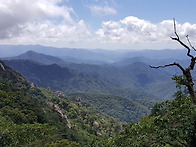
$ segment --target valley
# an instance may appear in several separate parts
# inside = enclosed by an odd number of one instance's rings
[[[196,41],[196,19],[194,18],[196,1],[170,1],[121,0],[0,0],[0,132],[0,147],[196,147]]]
[[[25,51],[30,47],[31,50],[15,56],[2,58],[6,65],[19,72],[30,82],[36,86],[50,89],[53,91],[61,91],[66,95],[76,95],[80,97],[86,102],[95,107],[100,111],[102,111],[115,118],[125,122],[138,121],[144,116],[150,113],[151,110],[155,103],[174,98],[174,94],[176,90],[174,81],[171,80],[172,76],[178,73],[178,69],[172,68],[154,70],[149,67],[150,64],[163,64],[174,59],[168,58],[164,59],[165,58],[158,59],[158,56],[162,57],[161,54],[169,54],[169,52],[175,52],[175,50],[161,50],[159,55],[157,51],[130,51],[128,54],[127,51],[122,51],[92,50],[93,51],[78,49],[59,49],[51,48],[39,46],[16,46],[20,52]],[[37,51],[42,52],[48,49],[47,54],[35,52]],[[62,50],[63,52],[58,54],[58,50]],[[115,106],[121,108],[116,110],[114,106]],[[51,56],[53,52],[57,56]],[[175,59],[184,62],[186,60]],[[153,54],[156,55],[154,59],[152,58]],[[150,107],[145,104],[149,103]],[[73,59],[71,63],[69,59]],[[62,57],[63,53],[65,57]],[[143,101],[147,101],[144,104]],[[11,51],[13,50],[11,46]]]
[[[173,60],[180,62],[185,67],[187,59],[159,58],[154,59],[149,57],[135,56],[126,54],[126,58],[122,57],[123,50],[119,55],[110,51],[97,50],[92,53],[90,58],[83,58],[88,51],[83,52],[81,59],[77,53],[71,57],[54,56],[37,52],[31,50],[15,56],[2,58],[0,70],[0,125],[1,136],[0,143],[1,146],[15,146],[19,145],[38,146],[105,146],[122,145],[126,146],[131,143],[132,145],[140,143],[140,138],[144,137],[143,133],[150,132],[144,136],[149,139],[149,144],[154,143],[151,134],[157,138],[165,137],[167,133],[175,133],[183,132],[183,126],[192,128],[192,123],[186,124],[187,121],[192,121],[194,111],[193,111],[181,119],[181,112],[187,112],[187,106],[195,110],[188,97],[185,98],[183,91],[177,91],[175,84],[171,79],[174,75],[179,76],[180,72],[177,68],[157,69],[153,69],[148,65],[164,64]],[[173,126],[176,120],[180,120],[182,125],[177,126],[178,130],[167,129],[167,126]],[[156,139],[155,143],[160,144],[163,140]],[[173,138],[169,135],[167,139],[170,143]],[[94,59],[93,56],[95,52],[99,52]],[[166,53],[171,51],[160,51],[160,53]],[[111,52],[113,57],[108,57]],[[171,144],[179,144],[177,141]],[[192,75],[196,75],[194,71]],[[172,116],[175,112],[175,117]]]

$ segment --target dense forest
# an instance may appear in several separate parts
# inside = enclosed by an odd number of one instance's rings
[[[196,115],[196,107],[193,103],[189,96],[180,92],[177,92],[175,100],[169,100],[162,103],[156,105],[152,110],[151,115],[143,117],[138,123],[130,123],[117,135],[113,137],[100,142],[94,143],[98,146],[103,146],[103,147],[107,146],[110,147],[114,146],[118,147],[119,146],[125,147],[126,146],[144,146],[149,147],[153,146],[155,147],[159,146],[168,147],[195,146],[196,134],[195,125],[196,127],[195,121]]]
[[[54,93],[47,89],[34,87],[34,85],[26,81],[24,77],[20,74],[12,70],[1,62],[0,73],[0,146],[84,146],[93,143],[93,140],[98,140],[112,136],[120,130],[123,126],[123,124],[107,115],[97,112],[94,108],[88,109],[86,107],[82,107],[78,102],[72,103],[74,102],[69,101],[67,97],[61,94]]]
[[[183,146],[187,146],[194,143],[196,135],[195,122],[196,107],[195,105],[187,94],[187,90],[183,91],[182,88],[175,94],[176,98],[173,100],[168,100],[161,103],[157,103],[151,111],[151,114],[142,118],[139,122],[122,123],[99,110],[104,109],[100,107],[95,98],[94,100],[98,108],[89,106],[90,97],[97,97],[97,95],[90,95],[83,101],[84,97],[82,94],[78,94],[67,96],[60,92],[56,93],[49,90],[51,89],[37,88],[31,83],[30,83],[19,73],[14,71],[1,62],[0,75],[0,95],[1,100],[0,107],[0,131],[0,140],[1,146],[105,146]]]

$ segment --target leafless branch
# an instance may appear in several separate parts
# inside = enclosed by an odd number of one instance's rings
[[[193,70],[196,62],[196,57],[195,57],[190,53],[192,48],[195,52],[196,50],[196,48],[193,47],[189,39],[188,34],[186,37],[189,44],[189,46],[185,44],[185,43],[181,41],[176,29],[176,23],[174,18],[174,31],[175,37],[171,37],[171,39],[176,41],[181,44],[181,45],[187,49],[187,56],[189,56],[191,58],[190,65],[186,68],[185,69],[179,64],[175,62],[174,63],[161,66],[149,66],[152,68],[164,68],[170,66],[176,66],[182,70],[183,74],[186,78],[186,82],[185,84],[189,91],[190,96],[195,104],[196,104],[196,97],[194,88],[194,84],[192,78],[191,72],[189,71]]]
[[[176,27],[176,23],[175,19],[173,19],[174,23],[174,32],[178,40],[180,40],[179,36],[178,36]]]
[[[0,66],[4,71],[5,69],[2,63],[0,63]]]
[[[189,39],[189,38],[188,34],[186,37],[189,44],[192,49],[196,51],[195,47],[193,46],[192,45]]]
[[[160,68],[164,68],[170,66],[176,66],[181,69],[184,74],[185,69],[184,71],[184,69],[181,65],[175,62],[173,63],[161,66],[152,66],[150,65],[151,68],[156,68],[156,69]]]
[[[177,37],[169,37],[173,40],[176,40],[178,42],[184,47],[188,50],[187,55],[188,56],[192,58],[195,58],[190,54],[190,50],[189,46],[188,46],[180,40],[178,33],[177,35],[176,26],[176,22],[174,18],[173,22],[174,20],[174,32],[176,36]]]

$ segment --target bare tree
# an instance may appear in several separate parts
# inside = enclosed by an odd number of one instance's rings
[[[149,66],[152,68],[164,68],[170,66],[177,66],[182,72],[185,78],[185,80],[181,83],[179,84],[184,85],[188,88],[188,91],[192,100],[194,103],[195,105],[196,103],[196,97],[194,88],[194,84],[193,79],[191,74],[191,70],[193,70],[195,65],[196,59],[196,57],[191,54],[191,50],[192,50],[196,51],[196,50],[192,45],[189,39],[189,38],[188,34],[186,37],[188,44],[188,45],[181,41],[176,29],[176,23],[174,18],[174,29],[175,37],[171,37],[171,39],[176,41],[181,45],[187,49],[187,55],[190,59],[190,63],[188,67],[187,68],[183,68],[180,64],[175,62],[173,63],[161,66]]]

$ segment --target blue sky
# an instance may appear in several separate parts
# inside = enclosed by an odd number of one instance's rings
[[[169,36],[173,36],[173,18],[175,18],[177,22],[177,29],[180,36],[183,40],[187,34],[188,34],[193,45],[196,44],[196,8],[195,10],[196,0],[191,0],[187,1],[183,0],[0,0],[0,44],[38,44],[48,46],[78,48],[87,48],[94,49],[98,48],[107,49],[154,49],[177,48],[182,48],[178,43],[171,40]]]

